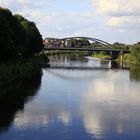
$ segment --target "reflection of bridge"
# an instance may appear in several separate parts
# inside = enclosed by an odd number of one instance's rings
[[[55,69],[55,70],[59,69],[60,71],[61,69],[65,70],[63,69],[68,70],[93,70],[91,71],[96,70],[108,70],[112,68],[104,67],[93,67],[85,66],[87,67],[75,66],[52,66],[49,68],[47,69]]]
[[[83,51],[91,51],[98,52],[102,51],[109,52],[111,54],[111,58],[114,59],[115,59],[119,56],[118,55],[122,56],[119,58],[123,59],[123,54],[126,53],[130,53],[130,51],[126,50],[121,50],[113,49],[111,44],[102,40],[94,38],[88,37],[71,37],[67,38],[63,38],[61,39],[53,38],[46,38],[44,41],[44,46],[45,44],[44,50],[48,50],[46,51],[53,50],[67,50],[76,51],[74,50]],[[101,44],[100,48],[93,47],[91,48],[84,47],[82,48],[70,47],[66,47],[68,43],[68,41],[71,39],[86,39],[94,42],[98,44]],[[54,45],[51,46],[47,45],[49,43],[48,40],[53,43],[53,41],[56,46],[52,46]],[[46,41],[46,45],[45,43]]]
[[[108,70],[106,69],[103,70],[102,68],[102,70],[100,69],[102,71],[96,70],[96,72],[93,72],[93,68],[92,70],[90,69],[84,68],[86,69],[82,68],[84,69],[72,68],[74,69],[70,68],[72,69],[62,68],[46,68],[48,69],[44,69],[44,71],[49,73],[60,78],[64,79],[79,80],[88,80],[92,79],[96,77],[103,77],[101,76],[105,75],[104,71],[108,71],[109,69]]]
[[[65,79],[80,80],[88,80],[92,79],[96,77],[100,77],[105,76],[105,73],[104,72],[110,71],[110,70],[115,68],[111,67],[113,68],[109,67],[93,67],[85,66],[87,67],[75,66],[50,66],[52,67],[48,68],[43,69],[43,70],[48,72],[55,76]],[[122,71],[123,69],[125,70],[128,68],[124,69],[126,68],[121,68]],[[115,69],[118,70],[120,69]]]

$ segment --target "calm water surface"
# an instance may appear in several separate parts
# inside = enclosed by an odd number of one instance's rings
[[[17,84],[1,89],[2,97],[0,97],[0,110],[1,108],[0,117],[0,140],[140,140],[140,74],[139,76],[140,70],[134,67],[129,70],[127,69],[114,69],[114,65],[107,61],[101,61],[89,57],[83,58],[75,58],[66,56],[60,57],[56,56],[51,58],[52,68],[46,68],[42,69],[43,75],[36,80],[26,82],[22,85]],[[18,96],[22,94],[24,97]]]

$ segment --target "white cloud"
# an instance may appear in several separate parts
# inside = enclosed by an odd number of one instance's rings
[[[35,0],[37,1],[31,0],[0,0],[0,6],[5,7],[11,10],[15,14],[20,14],[30,20],[35,22],[40,31],[44,38],[49,36],[54,37],[60,37],[58,38],[69,36],[89,36],[99,38],[111,42],[122,41],[127,42],[126,35],[123,33],[127,33],[127,36],[130,35],[130,40],[136,42],[139,40],[140,32],[139,34],[140,24],[140,5],[139,0],[87,0],[88,1],[82,0],[76,0],[74,6],[72,7],[73,1],[66,1],[62,0],[58,1],[54,0]],[[91,5],[91,1],[94,7],[94,9]],[[63,2],[63,4],[60,3]]]
[[[91,18],[97,16],[93,13],[83,13],[81,14],[80,15],[80,16],[87,17]]]
[[[140,5],[139,0],[92,0],[92,4],[96,10],[96,14],[99,16],[108,18],[107,19],[106,22],[106,26],[111,29],[115,31],[116,29],[116,33],[114,34],[118,33],[118,36],[121,36],[122,38],[126,38],[126,35],[128,39],[128,36],[133,33],[133,40],[137,40],[139,38],[135,35],[137,34],[136,31],[140,29]],[[132,37],[132,36],[130,37],[131,39]]]
[[[58,119],[62,121],[65,125],[70,125],[72,120],[71,119],[71,114],[68,112],[60,112],[58,115]]]
[[[140,17],[138,18],[137,16],[137,18],[133,16],[128,16],[130,17],[124,16],[126,17],[110,17],[108,20],[107,25],[114,27],[119,27],[125,29],[131,30],[138,29],[140,28]]]
[[[96,7],[98,13],[111,16],[133,16],[131,15],[135,16],[139,16],[140,14],[140,5],[139,0],[92,0],[92,5]]]
[[[94,7],[95,6],[97,10],[97,13],[103,14],[107,14],[111,12],[111,13],[117,11],[119,7],[118,6],[117,2],[114,0],[115,1],[111,0],[95,0],[91,1],[94,3],[92,3]]]
[[[123,133],[130,129],[129,125],[128,125],[124,122],[128,121],[130,122],[138,119],[138,117],[140,114],[140,112],[136,111],[135,112],[134,106],[139,106],[139,99],[136,97],[139,95],[139,91],[135,88],[132,89],[131,85],[131,81],[130,83],[126,83],[118,81],[118,77],[122,77],[123,79],[127,79],[126,78],[123,74],[118,71],[111,71],[113,70],[106,72],[107,73],[101,76],[104,76],[97,79],[96,79],[91,82],[87,91],[83,96],[83,100],[81,102],[80,106],[80,110],[83,116],[83,121],[86,132],[90,135],[93,136],[93,139],[103,139],[111,132],[119,134]],[[121,85],[123,84],[122,88],[120,88],[120,84]],[[138,113],[137,116],[133,114]]]
[[[34,2],[30,0],[0,0],[0,6],[10,9],[14,14],[16,13],[20,13],[24,15],[26,12],[26,15],[33,13],[31,12],[37,12],[35,11],[39,12],[42,11],[45,7],[49,5],[50,4],[44,1],[40,2],[39,0],[34,1]]]

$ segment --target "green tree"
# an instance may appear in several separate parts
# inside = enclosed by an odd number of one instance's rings
[[[22,39],[23,39],[25,43],[23,49],[22,47],[22,52],[24,57],[29,57],[35,55],[35,54],[40,52],[43,48],[43,42],[42,44],[43,40],[42,37],[34,22],[31,22],[26,19],[23,17],[19,15],[16,15],[16,17],[19,21],[24,30],[23,33],[24,35]]]
[[[86,39],[83,38],[82,40],[81,38],[82,46],[89,46],[90,44],[90,42]]]
[[[85,47],[90,45],[90,42],[86,39],[78,39],[72,38],[71,40],[70,38],[69,44],[71,44],[71,47]]]
[[[10,10],[6,9],[0,7],[0,59],[1,61],[6,60],[18,58],[23,57],[30,57],[41,51],[43,47],[43,40],[39,31],[34,22],[29,21],[20,15],[17,15],[13,16]]]
[[[136,44],[132,46],[131,49],[131,58],[135,63],[140,64],[140,44]]]
[[[130,48],[130,46],[122,43],[116,42],[113,44],[113,48],[115,49],[124,50],[129,50]]]
[[[13,27],[14,23],[13,24],[14,20],[12,13],[7,9],[4,9],[0,7],[0,59],[2,60],[6,60],[14,58],[17,58],[19,55],[18,51],[15,45],[15,35]]]

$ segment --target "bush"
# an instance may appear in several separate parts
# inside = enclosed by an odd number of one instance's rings
[[[140,44],[136,44],[132,46],[131,51],[131,59],[134,63],[139,64],[140,64]]]

